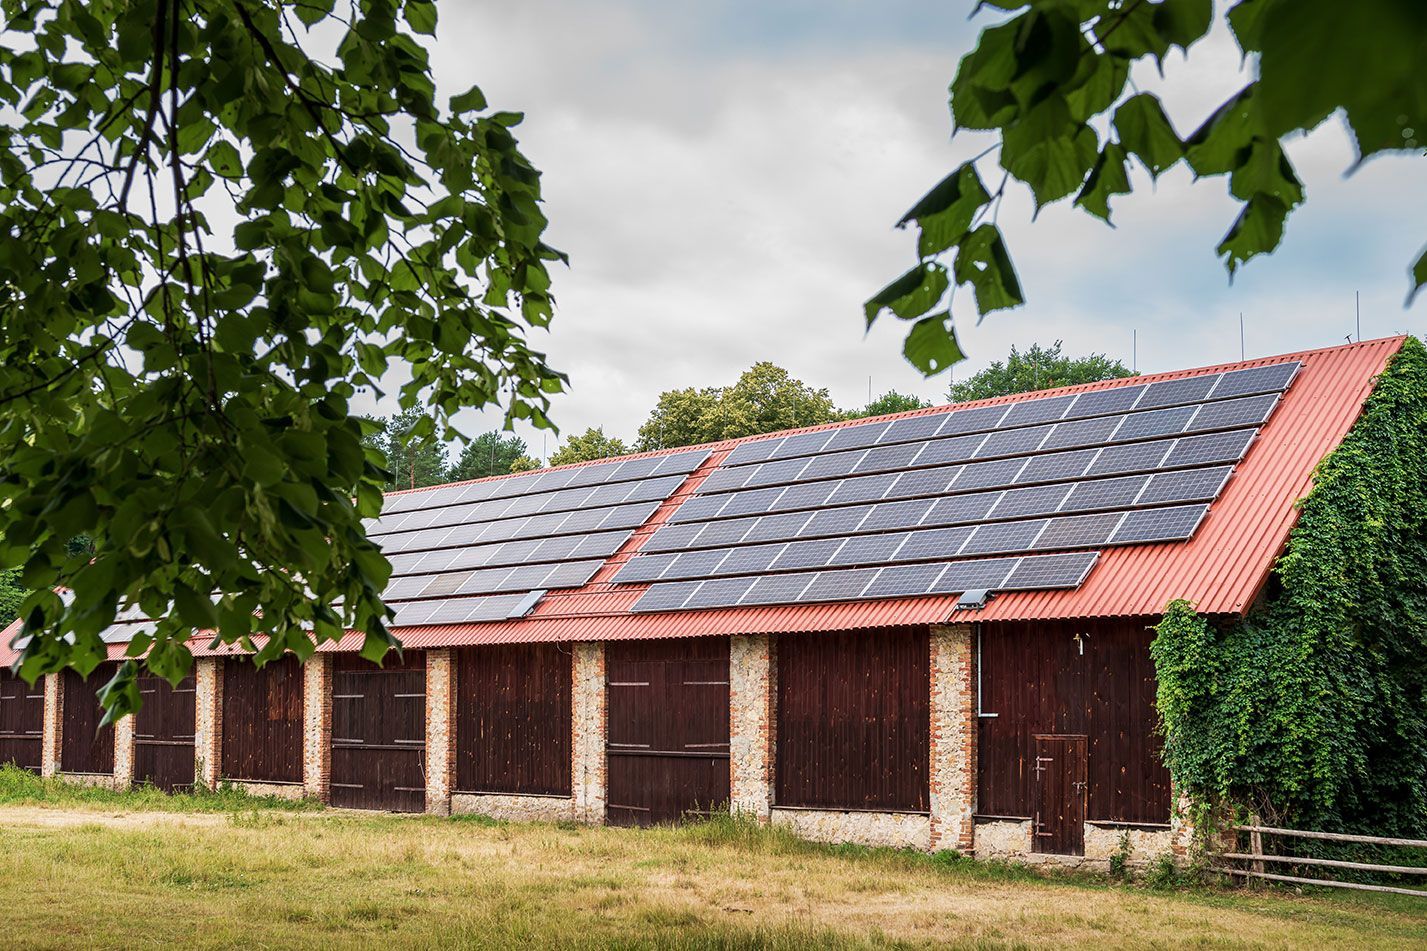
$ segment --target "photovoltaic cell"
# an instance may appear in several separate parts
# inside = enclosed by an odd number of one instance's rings
[[[687,609],[694,609],[706,607],[719,607],[737,604],[748,591],[756,579],[745,577],[736,578],[717,578],[703,581],[683,606]]]
[[[921,442],[931,437],[944,425],[946,414],[941,413],[900,419],[892,422],[879,438],[879,443],[912,442]]]
[[[863,592],[863,597],[874,598],[917,596],[931,594],[936,581],[947,568],[942,564],[915,564],[911,565],[893,565],[883,568],[879,575]]]
[[[1147,412],[1135,413],[1125,417],[1120,427],[1116,429],[1113,438],[1115,442],[1124,442],[1130,440],[1160,437],[1181,432],[1198,409],[1194,406],[1181,406]]]
[[[1060,420],[1077,398],[1076,394],[1057,397],[1023,401],[1012,405],[1011,409],[1001,423],[1001,427],[1035,424]]]
[[[1201,405],[1187,428],[1190,432],[1233,428],[1248,425],[1261,425],[1268,417],[1279,399],[1278,394],[1263,395]]]
[[[677,555],[668,554],[640,555],[629,560],[621,567],[614,580],[619,583],[637,583],[651,581],[658,578],[663,571],[674,561]]]
[[[987,458],[1025,454],[1035,452],[1053,427],[1049,426],[1036,426],[1025,428],[999,431],[990,434],[977,450],[976,458]]]
[[[739,603],[748,605],[761,604],[788,604],[797,602],[804,591],[812,581],[812,576],[805,574],[792,574],[790,575],[774,575],[762,577],[755,580]]]
[[[813,517],[813,513],[801,512],[766,516],[756,519],[744,537],[744,544],[784,539],[795,537]]]
[[[937,581],[936,588],[938,593],[959,594],[968,590],[986,589],[1004,590],[1006,578],[1022,559],[1012,558],[995,558],[951,563]]]
[[[1284,390],[1297,372],[1301,364],[1296,361],[1234,371],[1223,374],[1218,384],[1210,395],[1214,400],[1266,392],[1279,392]]]
[[[828,565],[839,566],[862,566],[866,565],[879,566],[893,560],[899,549],[906,541],[908,536],[902,533],[856,536],[848,539],[828,560]]]
[[[928,560],[946,560],[956,557],[975,529],[969,527],[952,527],[911,532],[897,554],[898,560],[905,561]]]
[[[970,464],[964,467],[953,486],[955,490],[962,491],[995,487],[1009,485],[1026,463],[1026,459],[1012,458]]]
[[[736,447],[723,462],[723,466],[735,466],[765,461],[771,456],[781,443],[783,439],[766,439],[742,443]]]
[[[1129,513],[1111,540],[1113,544],[1150,543],[1186,540],[1191,537],[1207,511],[1208,505],[1191,505],[1169,508],[1147,509]]]
[[[881,446],[868,450],[852,470],[856,474],[893,471],[903,469],[913,461],[921,450],[921,446],[916,444],[898,444],[900,445]]]
[[[1005,416],[1008,408],[1006,405],[993,405],[956,411],[948,415],[944,424],[938,432],[939,437],[972,432],[981,432],[996,428],[998,421]]]
[[[1076,448],[1084,446],[1097,446],[1107,441],[1121,422],[1122,416],[1107,416],[1063,422],[1055,426],[1040,447],[1041,451],[1047,451]]]
[[[832,437],[824,447],[824,451],[837,451],[847,449],[868,447],[876,442],[888,428],[890,424],[884,422],[853,426],[833,431]]]
[[[1029,550],[1037,536],[1045,526],[1045,520],[1034,520],[1030,521],[1002,523],[989,523],[978,526],[972,536],[963,547],[960,554],[964,556],[984,554],[997,554]]]
[[[1136,408],[1143,409],[1199,402],[1206,397],[1218,382],[1219,374],[1202,375],[1158,382],[1149,385]]]
[[[1111,513],[1053,518],[1036,540],[1033,547],[1039,550],[1058,550],[1074,548],[1099,547],[1107,543],[1114,531],[1125,516],[1121,511]]]
[[[1148,475],[1133,476],[1084,482],[1075,485],[1060,509],[1061,512],[1081,512],[1105,509],[1122,509],[1132,505],[1150,479]]]
[[[1258,431],[1250,429],[1179,439],[1163,462],[1164,468],[1237,462],[1242,457]]]
[[[1079,587],[1098,559],[1099,552],[1086,552],[1023,558],[1003,584],[1005,590],[1063,589]]]
[[[822,540],[799,541],[788,544],[783,551],[771,564],[770,570],[779,571],[825,567],[843,543],[842,539]]]
[[[1180,502],[1211,501],[1217,497],[1232,471],[1230,465],[1206,469],[1197,469],[1160,473],[1151,478],[1147,487],[1136,500],[1136,505],[1143,506]]]
[[[804,590],[800,598],[800,603],[832,602],[859,599],[868,586],[878,575],[880,568],[865,568],[849,570],[827,571],[817,574],[810,585]]]
[[[879,499],[885,495],[897,478],[894,473],[853,478],[842,481],[829,498],[828,504],[833,505],[871,501]]]
[[[1078,395],[1075,402],[1065,415],[1064,419],[1075,419],[1088,417],[1122,413],[1134,408],[1146,387],[1145,385],[1134,385],[1117,387],[1082,393]]]
[[[1121,474],[1153,470],[1159,467],[1160,462],[1168,453],[1173,444],[1169,439],[1144,443],[1107,447],[1102,450],[1085,474],[1090,477]]]
[[[1046,454],[1030,458],[1017,476],[1016,483],[1021,484],[1060,481],[1070,481],[1080,478],[1099,452],[1094,448],[1074,451]]]
[[[1071,490],[1071,486],[1066,484],[1052,484],[1027,488],[1008,490],[1001,494],[999,501],[988,514],[990,518],[998,519],[1019,518],[1034,515],[1042,515],[1055,512]]]

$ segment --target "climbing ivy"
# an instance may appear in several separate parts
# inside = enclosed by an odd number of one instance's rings
[[[1264,600],[1241,622],[1217,625],[1184,600],[1168,604],[1151,649],[1156,668],[1165,760],[1179,789],[1209,807],[1249,808],[1274,821],[1318,828],[1416,835],[1427,833],[1427,348],[1410,337],[1378,381],[1360,419],[1337,449],[1322,462]]]

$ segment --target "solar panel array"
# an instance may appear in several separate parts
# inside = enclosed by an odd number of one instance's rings
[[[615,582],[652,584],[633,609],[640,612],[960,593],[972,589],[1018,590],[1078,588],[1106,546],[1178,542],[1191,538],[1300,366],[1288,363],[933,413],[748,442],[738,445],[621,569]]]

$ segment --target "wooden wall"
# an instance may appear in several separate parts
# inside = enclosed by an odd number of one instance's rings
[[[380,668],[355,654],[336,653],[333,660],[331,804],[352,808],[419,812],[425,809],[425,653],[408,650],[400,660],[392,653]]]
[[[979,717],[979,815],[1030,817],[1035,809],[1035,739],[1037,735],[1085,735],[1088,779],[1085,801],[1087,820],[1168,823],[1170,810],[1169,774],[1158,758],[1154,699],[1156,683],[1148,646],[1152,638],[1147,619],[984,624],[980,639],[980,712],[997,715]]]
[[[107,774],[113,773],[115,745],[113,724],[100,727],[103,711],[98,699],[98,691],[115,673],[117,663],[107,662],[96,667],[86,679],[73,669],[66,669],[61,675],[63,721],[61,726],[60,769],[65,772]]]
[[[930,715],[930,648],[928,631],[924,628],[780,636],[777,640],[776,690],[777,730],[775,765],[775,805],[788,806],[925,811],[929,809]]]
[[[18,766],[38,771],[41,764],[41,744],[44,714],[44,679],[40,679],[32,686],[8,670],[0,670],[0,763],[13,763]]]
[[[134,780],[139,783],[149,783],[167,791],[191,786],[195,780],[195,738],[196,700],[195,677],[191,674],[174,687],[161,677],[145,673],[137,679],[143,705],[135,716],[134,732],[135,740]]]
[[[571,760],[572,726],[571,697],[572,653],[568,644],[515,644],[468,648],[454,651],[456,789],[464,792],[569,795],[571,791]]]
[[[645,825],[676,821],[685,816],[707,814],[728,804],[730,789],[729,639],[720,637],[607,642],[606,647],[607,705],[608,822],[618,825]]]
[[[298,659],[290,655],[257,668],[248,658],[227,658],[222,663],[222,744],[221,773],[224,778],[270,782],[300,783],[303,778],[303,669]]]

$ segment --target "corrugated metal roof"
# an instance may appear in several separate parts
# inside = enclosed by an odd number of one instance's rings
[[[711,455],[583,588],[551,593],[525,618],[509,621],[396,629],[396,634],[411,648],[537,641],[581,641],[755,633],[828,631],[927,624],[955,620],[1017,620],[1156,615],[1174,598],[1187,598],[1209,614],[1242,614],[1261,591],[1296,519],[1296,502],[1309,492],[1315,467],[1340,441],[1356,420],[1375,379],[1406,338],[1393,337],[1319,350],[979,401],[964,406],[991,405],[1299,360],[1301,370],[1193,539],[1187,543],[1106,548],[1085,584],[1073,591],[1003,593],[978,612],[956,612],[956,597],[929,597],[827,604],[731,608],[651,614],[630,613],[645,585],[611,585],[610,578],[737,444],[818,429],[833,429],[868,422],[859,420],[715,443]],[[360,636],[351,635],[322,649],[347,650],[360,646]],[[882,418],[903,418],[942,411],[935,407]],[[207,639],[193,644],[194,654],[208,654]],[[111,656],[121,656],[124,645],[112,645]]]

